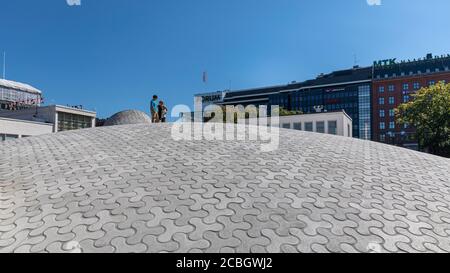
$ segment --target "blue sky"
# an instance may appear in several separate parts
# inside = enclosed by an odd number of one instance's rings
[[[450,0],[382,0],[382,6],[369,6],[365,0],[125,0],[83,0],[80,7],[68,6],[65,0],[0,0],[1,25],[0,30],[0,51],[7,51],[7,79],[28,83],[44,91],[47,104],[81,105],[97,111],[100,117],[107,117],[120,110],[129,109],[147,110],[150,97],[156,92],[170,106],[178,104],[192,105],[194,94],[209,91],[249,88],[260,86],[283,84],[296,80],[300,81],[314,77],[320,73],[353,66],[356,54],[359,65],[370,65],[374,60],[390,58],[404,59],[424,57],[426,53],[450,54]],[[209,80],[207,84],[202,83],[202,72],[208,70]]]

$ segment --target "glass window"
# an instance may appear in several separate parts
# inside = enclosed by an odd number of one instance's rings
[[[393,97],[389,97],[389,104],[393,105],[394,103],[395,105],[395,98]]]
[[[394,109],[390,109],[389,111],[389,115],[390,117],[394,117],[395,115],[395,110]]]
[[[384,105],[385,101],[385,99],[383,98],[379,98],[379,105]]]
[[[302,124],[300,123],[294,123],[294,129],[297,130],[302,130]]]
[[[381,142],[385,142],[386,140],[386,135],[384,134],[380,134],[380,140]]]
[[[403,95],[403,102],[405,103],[409,102],[409,97],[410,99],[409,95],[405,95],[404,97]]]
[[[379,88],[379,92],[382,93],[386,92],[385,91],[385,87],[384,86],[380,86]]]
[[[316,122],[316,132],[319,133],[325,133],[325,122],[321,121],[320,122]]]
[[[2,141],[6,141],[12,139],[16,139],[20,136],[16,135],[4,134],[0,134],[0,140]]]
[[[284,123],[283,125],[282,123],[282,128],[287,129],[291,129],[291,124],[289,123]]]
[[[389,85],[388,90],[389,88],[389,92],[394,92],[395,90],[395,86],[393,85]]]
[[[435,81],[431,80],[433,81],[429,81],[429,86],[431,86],[435,85]]]
[[[405,91],[409,90],[409,84],[405,83],[404,85],[403,83],[403,90],[405,90]]]
[[[416,90],[420,89],[420,83],[416,82],[415,84],[414,82],[414,89]]]
[[[90,128],[92,125],[92,121],[91,117],[81,115],[69,114],[71,113],[58,112],[58,131],[64,131],[81,129],[86,128]]]
[[[390,130],[391,129],[395,129],[395,122],[390,122],[389,125]]]
[[[380,129],[383,130],[386,128],[385,123],[386,122],[380,122]]]
[[[305,131],[312,132],[313,132],[313,123],[311,122],[306,122],[305,125]]]
[[[328,121],[328,134],[337,135],[337,121]]]
[[[379,118],[384,118],[385,116],[385,110],[380,110],[379,116],[381,117]]]

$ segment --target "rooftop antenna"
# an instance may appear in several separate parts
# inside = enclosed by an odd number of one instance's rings
[[[3,79],[6,79],[6,52],[3,52]]]
[[[353,54],[354,60],[354,67],[356,67],[358,65],[359,61],[356,54]]]

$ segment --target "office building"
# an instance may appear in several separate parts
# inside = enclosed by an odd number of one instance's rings
[[[313,113],[318,109],[327,112],[345,111],[353,121],[352,132],[353,137],[406,147],[412,149],[419,149],[414,129],[410,126],[397,124],[395,120],[395,110],[400,104],[410,101],[414,93],[421,88],[429,86],[441,81],[450,82],[450,55],[435,57],[429,53],[425,58],[398,62],[394,59],[375,61],[372,66],[364,67],[355,67],[326,74],[322,74],[314,79],[301,82],[294,82],[285,85],[233,91],[228,90],[204,94],[199,94],[195,96],[196,105],[200,105],[200,110],[213,103],[219,105],[243,105],[268,106],[269,110],[271,105],[278,105],[286,110],[299,111],[305,114]]]
[[[78,108],[56,105],[50,105],[52,106],[34,107],[13,111],[0,111],[0,117],[21,120],[53,124],[53,133],[64,131],[72,130],[95,127],[96,113]]]
[[[34,87],[30,85],[18,82],[2,79],[0,79],[0,110],[14,110],[21,109],[33,106],[40,106],[42,99],[42,92]]]
[[[426,58],[398,63],[394,60],[374,63],[373,97],[372,95],[373,114],[373,118],[372,128],[374,141],[401,146],[416,150],[420,148],[415,133],[415,129],[407,124],[404,125],[396,123],[395,110],[400,104],[411,101],[412,95],[423,87],[427,87],[435,84],[441,81],[450,82],[450,56],[438,56],[434,57],[429,53]]]

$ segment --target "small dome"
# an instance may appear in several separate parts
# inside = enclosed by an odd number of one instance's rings
[[[117,113],[106,120],[105,125],[106,126],[124,125],[133,124],[151,124],[151,118],[145,113],[141,111],[135,110],[126,110],[128,111],[124,111]]]

